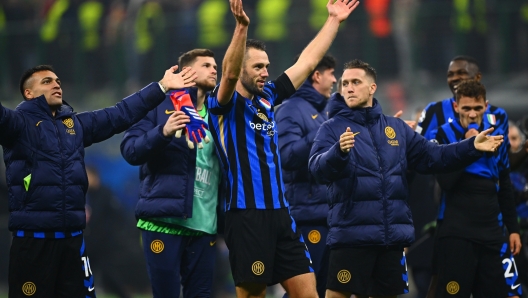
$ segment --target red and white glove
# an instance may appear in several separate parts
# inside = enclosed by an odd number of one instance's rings
[[[206,143],[210,143],[210,139],[207,137],[205,129],[208,129],[208,125],[198,113],[195,108],[193,104],[189,93],[184,89],[180,90],[170,92],[170,97],[174,105],[176,111],[183,111],[186,115],[190,117],[190,121],[185,128],[187,144],[190,149],[194,149],[194,142],[198,144],[198,148],[201,149],[203,148],[202,139]],[[175,136],[180,139],[183,130],[177,130]]]

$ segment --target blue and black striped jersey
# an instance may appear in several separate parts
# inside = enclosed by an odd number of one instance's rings
[[[488,153],[462,171],[456,174],[438,175],[438,180],[444,192],[441,204],[441,211],[439,215],[443,222],[439,229],[439,237],[454,236],[467,237],[476,241],[502,241],[504,224],[510,233],[519,231],[509,177],[509,165],[508,148],[503,143],[495,153]],[[467,129],[463,128],[458,120],[450,122],[438,127],[435,138],[440,144],[450,144],[464,140]],[[492,127],[496,128],[490,135],[507,135],[507,131],[492,124],[496,121],[492,115],[486,113],[478,130],[482,131]]]
[[[452,97],[436,102],[430,103],[423,111],[416,127],[416,131],[429,140],[435,139],[435,135],[439,127],[446,123],[450,123],[458,119],[458,115],[454,108],[455,99]],[[488,107],[484,115],[485,118],[489,118],[491,124],[496,130],[499,129],[506,132],[504,135],[504,141],[503,146],[510,147],[508,136],[508,117],[506,112],[501,108],[488,104]]]
[[[227,205],[225,210],[236,209],[276,209],[288,207],[288,203],[284,195],[284,188],[278,143],[277,125],[274,116],[274,107],[293,94],[295,89],[287,75],[283,74],[275,80],[265,84],[262,95],[255,95],[253,99],[247,99],[236,91],[229,103],[223,106],[218,103],[217,94],[218,85],[208,98],[208,105],[210,113],[209,126],[228,182],[226,194]]]
[[[502,144],[494,154],[486,154],[474,163],[465,168],[465,172],[493,180],[498,182],[501,173],[503,173],[509,169],[508,149]],[[450,123],[446,123],[438,128],[435,139],[437,140],[439,144],[449,144],[461,141],[465,139],[465,134],[467,130],[463,128],[458,120]],[[504,131],[502,127],[496,127],[491,124],[489,117],[484,117],[478,131],[482,131],[494,126],[495,130],[489,135],[507,135],[508,131]],[[508,126],[506,122],[506,130]]]

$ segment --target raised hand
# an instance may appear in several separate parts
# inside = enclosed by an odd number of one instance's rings
[[[195,85],[195,79],[197,78],[196,71],[189,67],[184,67],[182,71],[178,73],[175,73],[179,66],[172,66],[171,68],[165,71],[165,75],[159,82],[163,87],[166,91],[191,87]]]
[[[176,111],[180,111],[185,113],[189,117],[189,121],[185,127],[187,144],[190,149],[194,149],[194,142],[198,144],[198,148],[201,149],[203,148],[202,140],[209,144],[210,140],[206,134],[205,129],[208,129],[208,126],[202,118],[195,109],[192,103],[191,98],[189,94],[186,90],[179,90],[171,92],[170,97],[174,105]],[[175,135],[177,138],[181,137],[182,129],[176,131]]]
[[[230,0],[230,7],[233,14],[237,22],[242,25],[247,26],[249,25],[250,21],[249,17],[248,17],[243,9],[242,0]]]
[[[359,5],[359,1],[357,0],[329,0],[327,7],[329,14],[329,16],[334,17],[336,17],[339,22],[341,22],[345,20],[355,8]]]
[[[341,151],[346,152],[350,152],[350,149],[354,147],[355,139],[354,141],[354,136],[358,134],[360,132],[354,133],[352,133],[350,128],[348,126],[346,130],[340,137],[340,147]]]
[[[492,152],[496,151],[498,147],[502,144],[503,140],[503,135],[493,136],[487,135],[495,130],[494,129],[493,127],[490,128],[479,133],[476,137],[474,141],[475,148],[480,151],[488,152]]]

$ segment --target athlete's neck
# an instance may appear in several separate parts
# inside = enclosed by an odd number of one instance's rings
[[[197,91],[197,100],[196,109],[199,111],[203,109],[204,108],[204,104],[207,92],[203,89],[202,88],[198,88]]]

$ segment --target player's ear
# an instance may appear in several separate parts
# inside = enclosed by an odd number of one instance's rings
[[[453,102],[453,106],[456,112],[459,113],[459,110],[457,102],[455,102],[457,101]]]
[[[377,88],[377,84],[375,83],[371,83],[370,87],[369,88],[369,94],[372,95],[376,92]]]

